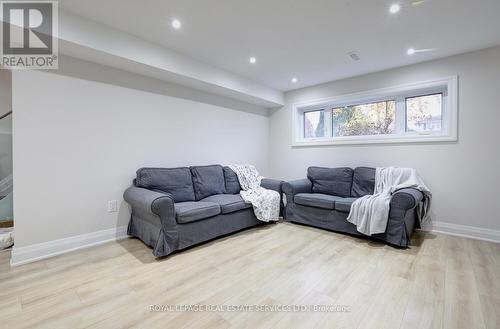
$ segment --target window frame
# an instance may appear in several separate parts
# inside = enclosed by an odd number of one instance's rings
[[[452,76],[443,78],[356,93],[292,104],[293,115],[292,142],[292,147],[325,145],[366,144],[404,143],[449,142],[457,141],[458,137],[458,76]],[[342,136],[332,137],[332,109],[338,107],[359,105],[392,100],[396,100],[396,120],[395,124],[396,134],[378,135]],[[406,98],[428,95],[442,93],[442,128],[440,132],[406,132]],[[304,113],[316,110],[325,110],[325,137],[319,138],[304,138]]]

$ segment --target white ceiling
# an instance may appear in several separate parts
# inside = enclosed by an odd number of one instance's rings
[[[77,15],[88,18],[174,50],[198,60],[246,77],[273,88],[285,91],[319,83],[429,60],[500,44],[500,0],[427,0],[415,6],[415,1],[400,0],[402,8],[399,14],[390,15],[388,11],[390,5],[398,0],[179,0],[84,0],[59,0],[59,6]],[[434,52],[416,54],[412,56],[405,55],[408,47],[421,48],[436,48]],[[175,17],[182,21],[182,30],[176,31],[170,27],[170,20]],[[362,59],[357,62],[352,61],[346,54],[354,50]],[[251,65],[248,61],[250,56],[257,56],[257,64]],[[300,81],[293,85],[290,80],[296,76]]]

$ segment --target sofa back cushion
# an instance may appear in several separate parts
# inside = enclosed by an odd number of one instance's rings
[[[374,193],[375,181],[375,173],[376,169],[368,167],[358,167],[354,169],[353,182],[351,193],[351,197],[361,197],[367,195],[371,195]]]
[[[180,168],[142,168],[137,171],[136,186],[148,189],[167,193],[171,194],[175,202],[195,201],[195,196],[190,169],[186,167]]]
[[[238,178],[236,174],[230,167],[226,166],[223,169],[225,182],[226,192],[228,194],[236,194],[240,193],[241,187]]]
[[[208,166],[196,166],[190,167],[191,171],[194,190],[196,200],[200,200],[209,196],[217,194],[222,194],[226,193],[225,183],[223,169],[222,165],[212,165]]]
[[[353,169],[345,167],[341,168],[331,168],[313,167],[309,167],[307,177],[312,183],[312,191],[315,193],[319,193],[345,197],[350,197],[351,193],[353,174]]]

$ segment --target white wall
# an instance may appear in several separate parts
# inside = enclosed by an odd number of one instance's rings
[[[14,173],[15,191],[14,208],[15,218],[16,248],[49,241],[126,225],[128,221],[128,211],[122,201],[122,193],[131,183],[137,169],[144,166],[171,167],[219,163],[223,164],[248,162],[255,164],[262,173],[267,174],[268,118],[264,115],[163,95],[173,93],[170,85],[151,80],[140,80],[143,91],[59,74],[34,71],[14,71],[13,76]],[[98,80],[104,80],[102,72],[109,73],[109,80],[122,78],[124,73],[97,66],[92,66],[80,61],[66,58],[66,73],[101,71]],[[121,205],[119,213],[107,213],[107,201],[117,199]],[[192,92],[184,88],[176,91],[184,97]],[[148,83],[155,93],[146,92]],[[220,103],[232,104],[221,99]],[[134,80],[129,73],[127,79]]]
[[[304,178],[309,165],[326,166],[396,166],[415,167],[435,195],[432,214],[435,221],[500,230],[500,214],[498,210],[498,192],[500,184],[500,104],[498,100],[500,81],[500,47],[489,49],[430,62],[315,86],[286,93],[285,106],[272,114],[270,120],[270,175],[285,179]],[[438,144],[436,143],[424,144],[345,146],[333,146],[292,148],[292,107],[294,103],[413,82],[452,75],[459,75],[459,139],[457,143]]]

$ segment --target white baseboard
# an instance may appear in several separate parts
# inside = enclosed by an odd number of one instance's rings
[[[13,247],[11,255],[11,266],[17,266],[62,254],[112,241],[128,238],[126,225],[119,227],[61,239],[23,247]],[[430,227],[423,228],[423,230],[438,233],[488,241],[498,243],[500,243],[500,230],[486,229],[463,225],[434,221]]]
[[[119,227],[75,236],[22,247],[13,246],[11,256],[11,266],[16,266],[40,260],[62,254],[112,241],[128,238],[126,225]]]
[[[430,227],[423,228],[423,230],[432,232],[463,237],[481,240],[493,242],[500,243],[500,230],[487,229],[470,226],[448,223],[445,222],[433,221]]]

